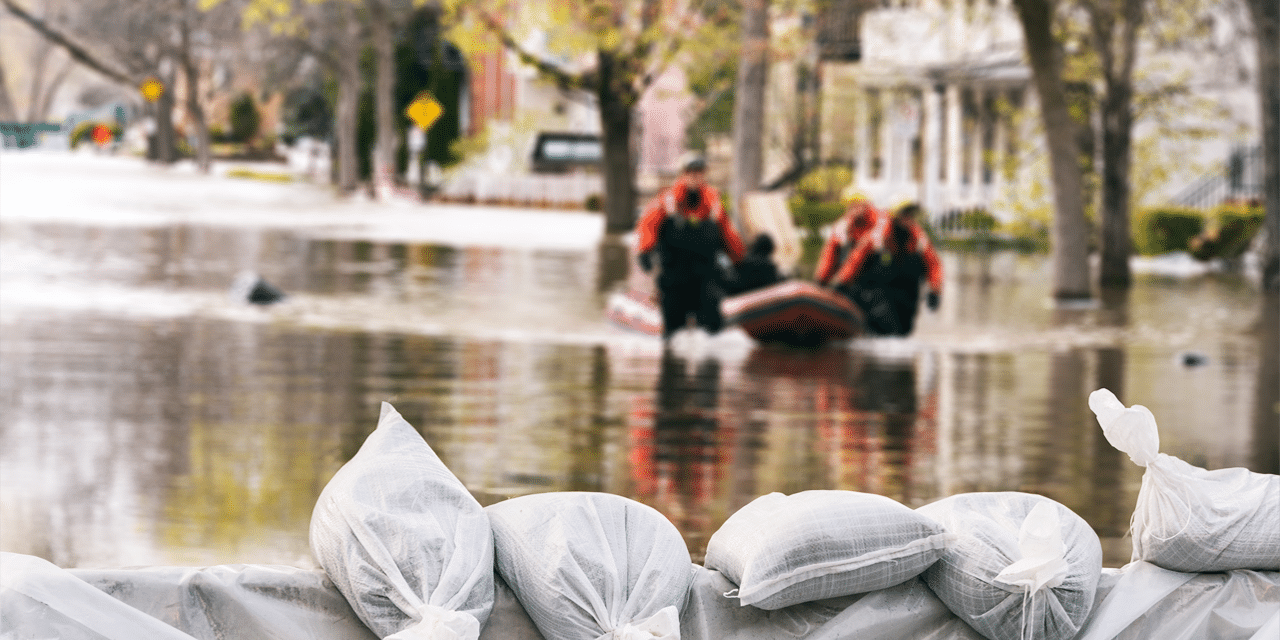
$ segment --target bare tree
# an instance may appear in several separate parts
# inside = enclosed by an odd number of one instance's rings
[[[337,84],[336,101],[333,111],[333,151],[332,180],[340,193],[348,194],[357,190],[359,179],[357,139],[358,103],[363,81],[359,60],[367,33],[365,22],[360,15],[361,5],[345,0],[313,2],[306,0],[292,0],[282,5],[271,0],[249,0],[244,9],[245,24],[251,28],[257,28],[269,47],[276,65],[284,68],[274,70],[275,76],[288,76],[301,72],[311,59],[333,77]]]
[[[1091,297],[1086,220],[1084,214],[1083,181],[1076,125],[1070,114],[1062,73],[1063,54],[1061,42],[1054,36],[1053,27],[1055,4],[1054,0],[1014,0],[1024,35],[1024,45],[1029,58],[1048,145],[1055,206],[1051,238],[1051,256],[1053,279],[1053,297],[1058,300],[1087,299]]]
[[[581,3],[547,3],[558,12],[551,14],[568,37],[589,42],[595,66],[580,71],[529,50],[516,39],[514,29],[498,16],[506,16],[516,9],[501,0],[455,3],[452,8],[473,12],[504,45],[543,77],[566,91],[592,96],[599,113],[603,140],[604,206],[607,232],[618,233],[631,229],[635,223],[636,201],[634,148],[635,110],[640,98],[651,83],[683,47],[697,37],[702,18],[694,4],[685,2],[663,4],[660,0],[636,0],[612,2],[597,0]]]
[[[207,171],[209,166],[209,136],[200,101],[199,84],[201,58],[220,46],[233,46],[236,33],[228,16],[235,14],[230,2],[217,3],[206,11],[194,0],[173,0],[165,5],[119,0],[85,0],[76,4],[76,12],[68,15],[65,29],[25,10],[13,0],[0,0],[9,11],[37,31],[49,42],[62,48],[75,60],[121,84],[134,87],[149,76],[159,77],[166,88],[153,108],[156,121],[155,144],[148,157],[164,162],[174,161],[172,114],[177,66],[183,71],[186,87],[186,108],[196,127],[196,149],[200,168]]]

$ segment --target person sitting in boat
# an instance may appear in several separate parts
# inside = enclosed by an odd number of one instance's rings
[[[744,258],[743,242],[722,209],[718,191],[706,182],[706,162],[700,157],[691,157],[684,164],[682,174],[672,185],[658,194],[648,205],[637,226],[638,262],[643,270],[651,273],[656,259],[659,272],[656,281],[663,318],[663,338],[667,338],[686,325],[690,316],[694,316],[696,323],[714,335],[724,326],[719,304],[725,293],[726,277],[718,261],[722,252],[736,265]]]
[[[744,293],[778,283],[784,279],[772,258],[775,247],[772,237],[766,233],[759,233],[752,241],[743,260],[736,266],[734,277],[728,287],[728,293],[733,294]]]
[[[912,332],[919,305],[921,280],[927,281],[926,304],[931,311],[936,311],[940,303],[943,275],[941,263],[926,233],[917,222],[922,209],[917,203],[907,203],[898,208],[891,221],[885,243],[885,255],[874,268],[881,273],[872,278],[881,281],[895,320],[897,335],[906,335]]]

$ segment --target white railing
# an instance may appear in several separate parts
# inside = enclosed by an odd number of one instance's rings
[[[445,180],[437,193],[438,197],[452,201],[518,205],[527,206],[549,206],[582,208],[589,196],[603,194],[603,181],[601,175],[582,173],[560,174],[504,174],[469,172],[454,175]]]

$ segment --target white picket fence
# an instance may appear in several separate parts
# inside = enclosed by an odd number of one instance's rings
[[[549,206],[582,208],[589,195],[603,195],[603,180],[601,175],[581,173],[559,174],[501,174],[474,172],[467,172],[454,175],[444,181],[437,195],[445,200],[485,203],[494,203],[529,206]]]

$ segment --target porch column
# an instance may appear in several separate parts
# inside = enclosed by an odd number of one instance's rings
[[[926,85],[921,88],[923,116],[922,147],[923,163],[919,199],[926,215],[932,217],[940,214],[939,173],[942,166],[941,150],[942,142],[941,102],[943,86]]]
[[[945,94],[946,139],[944,143],[944,150],[946,166],[945,183],[946,187],[943,195],[943,208],[949,210],[959,193],[960,187],[962,164],[962,112],[960,102],[960,87],[954,83],[946,85]]]
[[[869,128],[870,124],[869,112],[871,107],[868,90],[865,85],[860,85],[854,95],[855,120],[853,142],[855,146],[853,153],[856,165],[854,178],[854,182],[860,189],[864,188],[870,177],[871,145]]]

